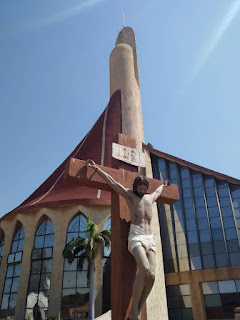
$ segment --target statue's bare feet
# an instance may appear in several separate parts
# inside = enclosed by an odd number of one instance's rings
[[[137,309],[135,310],[136,309],[131,309],[129,316],[130,319],[133,320],[141,320],[140,317],[140,315]]]

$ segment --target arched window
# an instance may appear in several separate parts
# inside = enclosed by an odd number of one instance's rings
[[[111,309],[111,248],[104,247],[103,260],[103,276],[102,299],[102,313],[104,313]],[[111,229],[111,217],[110,219],[109,217],[104,226],[104,230],[107,229]]]
[[[88,263],[86,259],[84,263],[81,273],[78,268],[79,258],[76,258],[70,265],[65,258],[64,265],[63,285],[62,294],[62,309],[61,313],[63,318],[71,316],[71,319],[87,319],[88,310],[89,292],[89,287],[87,279],[88,267]],[[80,214],[73,219],[70,223],[68,228],[67,237],[66,243],[68,243],[75,237],[79,236],[83,238],[87,238],[87,233],[85,232],[87,224],[87,220],[84,216]],[[82,253],[80,251],[79,255]]]
[[[5,241],[5,235],[3,234],[1,238],[0,245],[0,266],[1,264],[3,254],[3,250]]]
[[[46,219],[41,223],[36,232],[34,244],[34,247],[32,251],[32,259],[31,267],[29,283],[28,288],[28,292],[26,304],[26,314],[25,319],[47,319],[48,308],[49,292],[51,279],[52,261],[52,255],[54,240],[54,227],[52,222],[50,219]]]
[[[11,252],[8,256],[7,265],[8,263],[7,269],[2,299],[1,306],[1,311],[0,313],[1,317],[13,316],[15,314],[15,310],[17,297],[18,287],[20,275],[21,265],[24,243],[25,235],[23,225],[16,230],[12,243]]]

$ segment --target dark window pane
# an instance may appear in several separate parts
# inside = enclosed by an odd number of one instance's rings
[[[224,313],[222,307],[209,307],[211,308],[206,308],[206,311],[207,319],[224,319]]]
[[[212,233],[213,241],[222,240],[223,240],[223,233],[221,228],[216,229],[212,230]]]
[[[31,270],[31,274],[39,274],[41,271],[41,262],[43,261],[39,260],[35,260],[37,261],[32,261]]]
[[[193,320],[193,315],[192,308],[185,308],[187,309],[183,309],[181,310],[181,314],[182,318],[180,319],[189,320]]]
[[[198,243],[190,243],[189,246],[189,253],[191,257],[193,257],[200,256],[200,252],[199,245]]]
[[[240,251],[239,243],[238,240],[228,240],[227,243],[228,252],[236,252]]]
[[[31,292],[40,290],[39,289],[39,287],[40,275],[31,275],[30,278],[29,287],[28,291]]]
[[[207,256],[203,256],[203,264],[205,269],[211,268],[215,268],[215,265],[213,255],[205,255]]]
[[[75,297],[76,289],[74,288],[70,289],[63,289],[62,294],[62,304],[65,305],[69,306],[74,305],[75,305]]]
[[[33,249],[32,252],[32,257],[33,261],[35,259],[41,259],[42,257],[42,249]]]
[[[237,253],[230,253],[229,256],[230,258],[230,262],[231,266],[235,266],[240,265],[240,254],[239,252]]]
[[[14,270],[13,275],[14,277],[19,276],[20,276],[21,268],[21,264],[17,264],[14,266]]]
[[[216,260],[216,266],[219,267],[224,267],[228,266],[228,262],[226,254],[218,254],[215,256]]]
[[[210,295],[206,295],[204,296],[205,304],[206,307],[217,307],[222,305],[221,302],[220,295],[218,294],[214,294]]]
[[[52,268],[52,259],[45,259],[47,260],[43,260],[42,263],[42,273],[50,273]]]
[[[201,242],[201,245],[202,255],[208,255],[213,254],[213,251],[212,244],[209,240],[208,242]]]
[[[76,304],[79,305],[83,305],[81,306],[88,305],[89,295],[89,289],[87,288],[81,288],[83,289],[78,288],[76,294]]]
[[[216,254],[223,253],[225,253],[226,252],[225,245],[224,241],[215,241],[213,242],[214,248],[214,250]]]

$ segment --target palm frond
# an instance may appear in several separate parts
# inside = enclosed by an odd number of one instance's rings
[[[76,256],[78,252],[79,252],[85,249],[85,241],[86,239],[79,237],[75,237],[77,238],[73,238],[68,244],[67,243],[63,251],[63,256],[68,259],[69,263],[72,263]]]
[[[110,247],[111,245],[111,231],[110,229],[106,229],[104,230],[99,233],[104,240],[105,243],[104,244],[105,246]]]
[[[88,233],[89,237],[93,237],[95,235],[96,231],[96,227],[95,223],[92,222],[90,218],[91,217],[87,217],[87,223],[86,232]]]

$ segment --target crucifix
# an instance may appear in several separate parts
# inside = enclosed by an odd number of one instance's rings
[[[113,320],[120,320],[135,319],[141,318],[130,314],[131,301],[133,288],[136,272],[136,257],[131,255],[128,250],[128,236],[130,220],[129,204],[125,200],[119,193],[114,191],[112,187],[96,172],[98,170],[105,173],[113,178],[115,182],[131,190],[134,179],[138,176],[138,167],[112,158],[112,168],[101,166],[86,166],[86,161],[70,158],[66,168],[65,179],[70,182],[75,183],[93,188],[110,191],[112,195],[111,200],[112,234],[111,273],[111,294],[112,316]],[[176,185],[172,185],[167,188],[162,189],[159,197],[154,199],[154,201],[172,204],[179,199],[178,189]],[[120,145],[132,148],[136,147],[135,140],[122,134],[118,134],[117,141]],[[149,187],[147,191],[150,195],[164,183],[154,179],[149,179]],[[141,320],[147,320],[146,307],[145,304],[142,309]],[[131,224],[130,232],[133,225]]]

